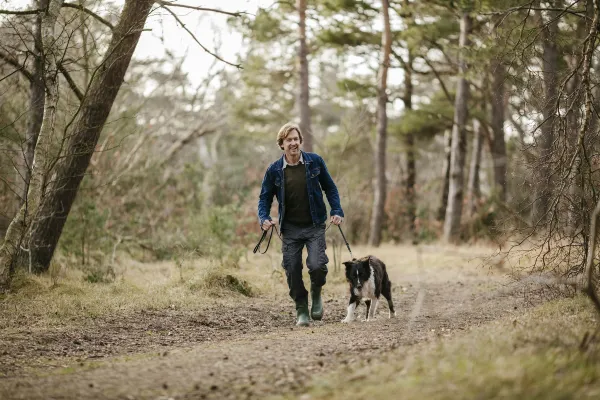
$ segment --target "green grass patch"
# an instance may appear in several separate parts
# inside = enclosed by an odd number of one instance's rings
[[[366,398],[453,399],[600,399],[600,346],[597,339],[589,340],[582,346],[584,336],[592,337],[598,326],[597,316],[585,297],[550,302],[534,309],[516,319],[506,319],[475,328],[463,334],[448,338],[441,338],[409,348],[401,348],[391,353],[380,362],[350,366],[314,380],[305,391],[312,399],[362,399]]]

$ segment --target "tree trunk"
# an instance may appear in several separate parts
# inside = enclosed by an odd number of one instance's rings
[[[299,14],[299,41],[298,56],[300,85],[298,95],[298,101],[300,117],[300,129],[303,134],[303,149],[308,152],[313,152],[313,139],[311,127],[311,113],[309,105],[309,75],[307,55],[308,51],[306,41],[306,25],[305,21],[306,17],[306,0],[297,0],[297,7]]]
[[[40,204],[46,183],[49,166],[53,160],[50,153],[58,99],[58,70],[56,60],[59,53],[56,48],[56,23],[63,0],[51,0],[41,18],[41,24],[42,40],[45,64],[44,69],[45,100],[43,118],[39,133],[32,163],[31,178],[25,203],[21,207],[18,213],[10,224],[6,233],[4,242],[0,249],[0,291],[4,291],[9,288],[18,252],[25,233]]]
[[[451,131],[446,130],[444,133],[444,158],[442,172],[443,180],[442,193],[440,205],[438,209],[437,218],[438,221],[444,221],[445,217],[446,210],[448,202],[449,185],[450,179],[450,170],[452,138]]]
[[[557,87],[559,83],[557,79],[559,54],[556,42],[559,28],[558,25],[557,11],[550,11],[550,20],[546,22],[541,16],[542,30],[543,49],[542,62],[544,94],[542,110],[544,121],[541,127],[541,136],[539,139],[540,150],[539,151],[538,166],[539,176],[537,180],[536,199],[533,204],[532,216],[534,224],[545,221],[552,193],[551,168],[552,145],[554,141],[554,132],[553,130],[556,111]],[[550,5],[556,6],[557,0]]]
[[[494,173],[494,193],[502,203],[506,201],[507,179],[507,157],[504,133],[505,109],[504,105],[505,91],[506,69],[503,61],[493,58],[491,65],[492,84],[491,103],[491,125],[492,133],[491,140],[489,144],[491,153]]]
[[[465,76],[467,71],[467,67],[464,52],[469,45],[469,34],[471,30],[472,23],[472,19],[468,12],[463,12],[460,23],[460,33],[459,46],[461,53],[459,57],[459,71],[460,77],[457,86],[457,90],[455,104],[454,123],[452,131],[452,140],[450,170],[450,178],[448,200],[444,224],[444,240],[449,241],[458,241],[462,211],[464,170],[466,150],[466,126],[468,114],[469,83]]]
[[[17,180],[19,183],[19,207],[25,204],[31,175],[31,169],[33,161],[35,148],[42,123],[44,115],[45,94],[44,87],[44,56],[42,38],[42,13],[39,13],[36,17],[35,23],[33,29],[33,36],[34,42],[32,48],[33,61],[32,78],[30,83],[29,110],[27,125],[25,147],[22,161],[19,165]],[[46,9],[48,6],[48,0],[37,0],[33,2],[36,9]]]
[[[566,207],[568,211],[566,227],[569,235],[573,235],[583,222],[584,218],[586,205],[584,198],[585,181],[582,171],[582,160],[581,155],[577,146],[579,125],[581,118],[581,108],[584,101],[584,97],[581,92],[581,76],[577,72],[571,79],[568,89],[568,98],[573,99],[573,104],[572,109],[567,115],[567,126],[569,139],[572,146],[572,151],[576,153],[575,161],[571,170],[570,175],[568,202]],[[576,34],[579,42],[583,43],[589,29],[588,23],[593,17],[594,4],[592,0],[587,0],[587,12],[588,20],[582,18],[578,21]],[[569,68],[574,68],[581,59],[574,55],[570,58],[571,62]],[[591,123],[589,132],[595,132],[595,129]],[[584,144],[584,148],[587,148],[586,144],[587,140]]]
[[[38,272],[47,270],[80,184],[96,147],[98,139],[123,80],[153,2],[153,0],[127,0],[101,66],[93,78],[79,111],[69,132],[65,155],[56,166],[55,171],[56,177],[52,183],[52,189],[46,196],[32,228],[29,246],[32,250],[32,258],[35,271]]]
[[[407,173],[405,189],[405,194],[406,214],[408,221],[408,226],[410,237],[414,240],[416,236],[416,228],[415,224],[416,218],[416,195],[415,191],[416,173],[415,139],[412,132],[407,132],[404,136],[404,143],[407,165],[406,169]],[[413,56],[409,48],[408,53],[408,62],[404,64],[404,72],[405,88],[403,98],[403,102],[406,110],[412,110],[412,98],[413,92],[412,73]]]
[[[384,217],[384,209],[386,198],[386,147],[387,125],[387,79],[391,50],[392,37],[389,16],[389,0],[382,0],[382,10],[384,29],[382,36],[381,65],[379,71],[377,83],[378,102],[377,107],[377,125],[376,129],[377,133],[376,144],[374,154],[375,179],[374,188],[374,201],[370,229],[369,244],[372,246],[380,246],[382,229]]]
[[[470,218],[474,215],[477,209],[477,202],[480,196],[480,183],[479,176],[483,141],[480,122],[476,119],[473,119],[473,135],[472,154],[467,191],[467,214]]]

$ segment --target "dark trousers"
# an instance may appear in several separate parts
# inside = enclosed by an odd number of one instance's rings
[[[325,228],[325,224],[321,224],[316,226],[300,227],[288,223],[284,223],[281,231],[283,240],[283,244],[282,248],[283,258],[282,265],[286,273],[290,297],[297,302],[308,298],[308,293],[304,285],[302,277],[302,250],[306,245],[308,256],[307,254],[306,263],[309,273],[311,284],[316,287],[322,287],[326,282],[327,268],[327,264],[329,260],[326,254]]]

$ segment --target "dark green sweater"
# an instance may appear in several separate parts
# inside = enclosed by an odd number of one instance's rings
[[[288,165],[284,168],[285,194],[285,208],[284,223],[288,222],[294,225],[301,226],[308,226],[313,224],[310,212],[309,200],[306,182],[306,171],[304,163],[293,166]]]

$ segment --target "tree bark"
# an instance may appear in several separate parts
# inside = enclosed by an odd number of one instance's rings
[[[451,150],[452,142],[452,135],[451,131],[446,130],[444,133],[444,157],[442,171],[443,180],[442,189],[442,194],[439,209],[438,207],[437,220],[444,222],[448,199],[449,188],[450,174]]]
[[[33,59],[33,69],[31,74],[32,78],[30,84],[29,109],[23,162],[20,166],[17,179],[20,181],[19,202],[19,207],[23,205],[26,201],[27,194],[30,180],[35,148],[44,117],[45,92],[44,83],[44,55],[42,37],[42,22],[43,14],[39,13],[36,18],[33,30],[33,36],[34,42],[32,47]],[[49,0],[37,0],[33,2],[37,9],[47,9]]]
[[[130,61],[154,0],[127,0],[102,63],[93,77],[88,90],[70,130],[65,154],[55,168],[55,177],[51,189],[44,199],[31,231],[30,245],[31,252],[35,272],[47,271],[58,241],[81,182],[97,144],[99,136],[108,116],[113,103],[122,83]]]
[[[408,229],[412,240],[414,241],[416,237],[416,195],[415,190],[416,174],[415,138],[413,132],[407,132],[404,136],[404,143],[406,158],[406,169],[407,173],[405,185],[405,193],[404,193],[406,208],[406,216],[408,220]],[[407,45],[407,62],[403,63],[404,77],[404,91],[402,99],[406,110],[412,110],[413,82],[412,83],[413,63],[414,57],[410,47]],[[403,0],[404,14],[406,17],[406,25],[409,27],[414,26],[414,19],[410,10],[410,4],[409,0]]]
[[[464,171],[466,151],[466,126],[468,115],[469,81],[466,78],[467,66],[464,51],[469,45],[469,36],[472,25],[472,19],[468,12],[463,11],[460,23],[460,33],[459,46],[461,53],[459,57],[459,72],[461,76],[458,81],[455,104],[454,123],[452,131],[452,140],[450,170],[450,176],[448,200],[444,224],[444,240],[449,242],[458,241],[459,237],[463,198],[464,194]]]
[[[491,102],[491,125],[492,133],[491,140],[489,144],[491,153],[494,173],[494,193],[502,203],[506,201],[507,179],[507,159],[506,146],[504,132],[505,110],[504,104],[505,92],[506,69],[502,60],[494,58],[491,64],[492,85]]]
[[[473,119],[473,135],[472,154],[467,191],[467,214],[470,218],[474,215],[477,209],[477,202],[480,196],[480,183],[479,176],[483,141],[480,122],[476,119]]]
[[[580,111],[584,101],[584,97],[581,90],[581,77],[579,73],[575,73],[568,88],[568,98],[571,98],[573,102],[572,110],[567,114],[567,123],[568,135],[574,151],[576,153],[574,162],[570,174],[568,202],[566,208],[568,212],[566,227],[569,235],[573,235],[576,231],[584,223],[583,216],[585,215],[587,206],[584,199],[585,180],[582,171],[582,158],[578,147],[577,146],[579,125],[582,116]],[[583,42],[589,30],[588,22],[593,18],[594,5],[592,0],[587,0],[587,20],[582,18],[578,21],[576,33],[579,41]],[[571,56],[570,68],[574,68],[580,60],[578,56]],[[589,132],[596,132],[591,123]],[[589,141],[584,141],[583,145],[586,149]]]
[[[299,45],[298,52],[299,74],[299,85],[298,100],[300,119],[300,129],[303,134],[303,149],[308,152],[313,152],[313,139],[311,127],[311,111],[309,105],[309,77],[308,62],[307,58],[308,50],[306,42],[306,0],[297,0],[297,7],[299,14]]]
[[[550,159],[552,155],[552,145],[554,141],[554,125],[556,110],[557,91],[558,81],[557,79],[559,55],[556,41],[559,29],[558,24],[559,20],[556,16],[557,11],[549,11],[550,19],[547,23],[541,16],[543,48],[542,62],[544,94],[542,110],[544,121],[541,127],[541,136],[539,140],[540,149],[538,162],[539,178],[537,179],[536,198],[533,204],[532,216],[534,224],[545,222],[552,193],[551,170],[551,166]],[[552,6],[556,6],[560,0],[552,2]]]
[[[376,129],[377,133],[374,155],[375,178],[374,189],[374,198],[372,215],[370,229],[369,244],[372,246],[379,246],[381,241],[382,226],[384,219],[384,209],[386,198],[386,148],[387,126],[387,78],[390,59],[392,41],[389,14],[389,0],[382,0],[382,10],[384,30],[382,37],[381,64],[379,71],[377,83],[378,102],[377,107],[377,125]]]
[[[58,100],[58,78],[57,57],[59,53],[56,48],[56,23],[63,0],[51,0],[41,17],[41,31],[45,65],[44,72],[45,97],[43,118],[39,133],[32,163],[31,179],[26,197],[27,201],[22,205],[19,211],[8,227],[3,244],[0,248],[0,291],[6,291],[9,287],[20,246],[26,231],[42,200],[49,167],[53,160],[50,154],[50,150],[55,123],[55,119]]]
[[[406,169],[407,172],[404,197],[405,195],[406,213],[408,221],[408,228],[412,240],[416,235],[416,195],[415,191],[416,175],[416,171],[415,138],[413,132],[407,132],[404,136],[404,144],[407,164]],[[403,102],[406,110],[412,110],[412,98],[413,92],[412,73],[413,56],[409,48],[408,53],[408,62],[404,64],[404,73],[405,87],[403,97]]]

